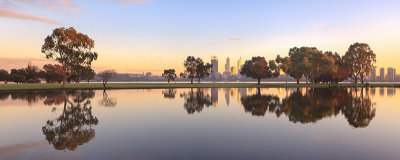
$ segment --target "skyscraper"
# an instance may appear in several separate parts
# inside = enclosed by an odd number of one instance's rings
[[[387,80],[390,81],[394,81],[395,75],[395,74],[394,71],[395,73],[394,68],[390,67],[389,67],[387,69]]]
[[[233,65],[230,69],[230,72],[233,74],[231,75],[235,75],[237,73],[235,65],[234,67]]]
[[[212,56],[211,58],[212,70],[211,74],[211,78],[214,82],[216,79],[216,78],[218,71],[218,60],[217,56]]]
[[[370,79],[371,81],[375,81],[376,79],[376,68],[373,68],[371,72]]]
[[[230,70],[230,61],[229,57],[227,57],[225,67],[225,72],[227,72],[227,74]]]
[[[380,80],[383,81],[385,80],[385,75],[384,68],[380,68]]]
[[[237,65],[237,74],[240,74],[242,64],[241,61],[241,56],[238,60]]]

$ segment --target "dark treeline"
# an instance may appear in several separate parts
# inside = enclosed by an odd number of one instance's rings
[[[288,56],[284,57],[277,55],[276,59],[267,61],[264,57],[259,56],[253,57],[249,60],[246,60],[243,66],[241,66],[240,74],[248,78],[256,79],[259,85],[262,79],[275,78],[279,77],[281,72],[294,78],[299,83],[300,79],[305,78],[307,83],[338,83],[353,77],[356,84],[360,79],[363,84],[364,82],[364,78],[370,74],[376,63],[376,56],[368,44],[364,43],[353,43],[349,48],[345,55],[341,56],[336,52],[328,51],[324,52],[314,47],[294,47],[289,50]],[[194,79],[198,79],[199,84],[201,79],[209,76],[212,72],[212,64],[205,64],[201,58],[196,58],[192,56],[188,56],[184,63],[185,71],[179,75],[183,78],[188,78],[192,84]],[[174,80],[176,76],[174,68],[173,69],[165,70],[163,75],[168,81]]]
[[[3,81],[6,85],[8,82],[23,83],[39,83],[42,79],[49,83],[61,83],[63,80],[63,73],[62,66],[57,64],[51,65],[53,64],[46,64],[40,70],[38,66],[33,66],[29,64],[26,68],[16,69],[11,69],[11,73],[4,69],[0,70],[0,81]],[[67,77],[66,81],[69,83],[72,82],[78,83],[83,80],[88,81],[94,78],[95,72],[90,68],[80,69],[79,72],[66,72]]]
[[[288,57],[283,57],[277,56],[276,61],[279,65],[281,70],[286,74],[296,79],[298,84],[301,78],[306,77],[306,82],[319,83],[337,83],[352,77],[356,84],[359,78],[364,84],[364,77],[370,74],[373,68],[375,68],[376,56],[368,44],[362,43],[354,43],[349,48],[345,55],[341,56],[338,53],[329,51],[323,52],[314,47],[303,47],[299,48],[295,47],[290,49]]]

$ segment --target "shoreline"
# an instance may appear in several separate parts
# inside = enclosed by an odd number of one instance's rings
[[[261,83],[259,87],[256,83],[197,83],[189,84],[191,83],[143,83],[108,83],[106,89],[160,89],[183,88],[259,88],[301,88],[305,87],[322,88],[341,88],[364,87],[362,88],[368,87],[372,88],[377,87],[400,87],[400,83],[367,83],[363,84],[359,83],[356,84],[352,83],[326,84],[310,84],[302,83],[298,84],[294,83]],[[34,91],[57,90],[85,90],[89,89],[98,90],[104,90],[103,84],[95,83],[80,83],[66,84],[65,88],[60,87],[63,84],[53,83],[41,83],[37,84],[0,84],[0,92],[11,91]]]

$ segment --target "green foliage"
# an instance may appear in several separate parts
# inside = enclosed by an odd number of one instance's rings
[[[276,64],[274,60],[269,61],[269,63],[266,61],[264,57],[263,57],[257,56],[259,57],[252,57],[252,59],[250,60],[245,61],[245,63],[241,69],[240,74],[245,76],[249,78],[253,78],[258,80],[258,85],[260,85],[260,81],[261,79],[272,78],[278,77],[279,75],[280,74],[278,65]]]

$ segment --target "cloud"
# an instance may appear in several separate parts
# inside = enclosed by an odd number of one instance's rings
[[[4,2],[0,3],[0,5],[14,8],[31,7],[42,8],[54,11],[75,11],[79,10],[79,8],[76,4],[75,0],[5,0]]]
[[[132,4],[145,3],[151,2],[151,0],[118,0],[118,3],[122,5],[128,5]]]
[[[311,27],[314,29],[319,29],[323,27],[325,25],[321,23],[318,24],[315,24]]]
[[[227,40],[237,41],[244,40],[241,38],[230,38]]]
[[[0,17],[11,18],[25,20],[37,21],[38,22],[46,23],[58,25],[62,25],[63,24],[59,22],[51,19],[39,16],[32,15],[21,13],[11,11],[1,10],[0,8]]]

